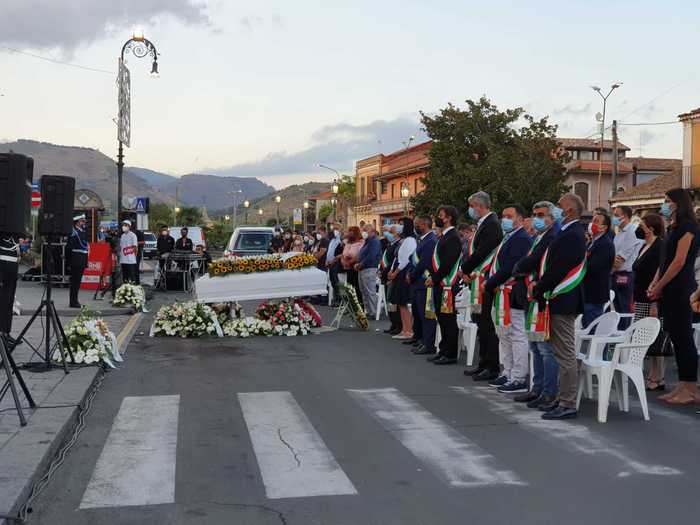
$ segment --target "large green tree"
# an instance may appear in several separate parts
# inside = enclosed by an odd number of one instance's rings
[[[544,199],[555,201],[566,190],[564,158],[557,154],[556,126],[548,124],[547,117],[537,120],[520,108],[500,110],[484,96],[478,101],[467,100],[465,110],[450,104],[435,115],[421,113],[424,129],[433,142],[430,153],[430,170],[424,181],[426,190],[412,199],[417,213],[433,213],[440,204],[453,204],[464,215],[468,207],[467,197],[478,190],[489,192],[496,210],[510,203],[520,204],[529,209],[536,201]]]

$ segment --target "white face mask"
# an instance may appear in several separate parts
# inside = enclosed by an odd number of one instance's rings
[[[129,231],[129,227],[125,225],[122,226],[122,231],[126,233],[127,232]]]
[[[334,230],[334,234],[335,238],[340,238],[340,231],[338,230]]]
[[[322,238],[322,235],[319,233],[316,234],[316,238],[319,242]]]
[[[367,239],[368,237],[368,232],[364,231],[361,234],[361,235],[363,239]]]

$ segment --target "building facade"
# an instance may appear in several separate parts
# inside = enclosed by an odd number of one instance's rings
[[[682,187],[690,189],[696,189],[700,188],[700,108],[696,108],[686,113],[679,115],[679,119],[683,125],[683,161]]]

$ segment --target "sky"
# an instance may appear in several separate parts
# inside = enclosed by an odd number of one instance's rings
[[[276,187],[313,180],[331,180],[333,172],[315,167],[318,162],[351,174],[356,160],[378,153],[396,151],[413,134],[418,141],[427,139],[420,129],[420,111],[432,114],[450,102],[464,107],[464,101],[485,95],[501,108],[521,106],[537,118],[548,115],[563,137],[585,137],[596,133],[595,114],[602,109],[602,99],[589,86],[624,82],[608,99],[606,121],[621,121],[620,138],[636,155],[681,158],[681,125],[623,125],[675,121],[678,114],[700,106],[700,73],[694,56],[700,3],[695,1],[509,0],[448,0],[260,1],[210,0],[3,0],[3,15],[0,19],[0,142],[25,138],[67,145],[93,147],[112,157],[116,156],[117,60],[122,45],[137,26],[158,48],[160,79],[150,78],[150,60],[127,56],[132,85],[132,139],[125,163],[181,176],[191,172],[254,176]],[[29,54],[97,69],[93,71],[42,60]]]

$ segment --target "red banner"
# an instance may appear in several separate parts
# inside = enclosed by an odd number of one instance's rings
[[[81,283],[81,289],[85,289],[94,290],[98,289],[101,279],[105,286],[109,281],[112,270],[112,260],[110,246],[108,243],[104,242],[89,243],[89,249],[88,264],[84,271]]]

